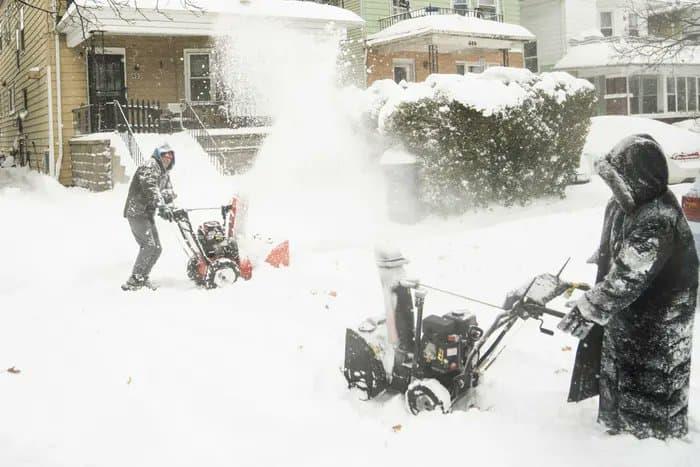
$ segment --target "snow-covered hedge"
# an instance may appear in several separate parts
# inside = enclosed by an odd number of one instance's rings
[[[523,204],[534,198],[549,195],[563,195],[565,186],[574,176],[593,112],[595,100],[594,88],[589,82],[558,72],[535,75],[524,69],[494,67],[478,75],[432,75],[424,82],[398,85],[389,80],[375,82],[367,91],[371,109],[370,113],[382,133],[400,140],[422,163],[422,198],[428,208],[446,213],[460,213],[470,208],[495,202],[506,205]]]

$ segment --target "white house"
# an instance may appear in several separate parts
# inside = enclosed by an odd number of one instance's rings
[[[537,36],[537,71],[561,70],[589,80],[595,85],[599,96],[598,113],[602,115],[637,115],[672,121],[694,116],[700,108],[698,101],[698,92],[700,72],[700,49],[687,48],[674,56],[662,59],[649,57],[648,51],[643,48],[643,38],[649,34],[646,22],[634,12],[644,10],[645,4],[636,7],[628,0],[525,0],[522,12],[522,24]]]

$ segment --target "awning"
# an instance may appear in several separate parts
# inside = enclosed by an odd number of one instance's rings
[[[75,0],[64,15],[57,27],[58,32],[66,34],[68,47],[75,47],[97,31],[109,34],[163,36],[211,36],[222,35],[235,26],[235,20],[259,19],[276,21],[284,26],[304,30],[321,31],[331,26],[341,30],[364,26],[364,20],[351,11],[336,7],[308,1],[280,0],[191,0],[187,2],[200,8],[184,7],[182,0],[128,0],[129,7],[122,7],[117,11],[108,5],[106,0]]]
[[[401,21],[377,33],[368,36],[367,45],[372,48],[381,47],[393,48],[397,50],[423,52],[426,46],[431,44],[437,45],[440,53],[448,53],[471,48],[509,49],[524,42],[535,40],[535,36],[524,27],[513,24],[454,14],[455,15],[428,15]]]

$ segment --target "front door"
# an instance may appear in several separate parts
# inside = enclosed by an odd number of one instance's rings
[[[89,96],[92,107],[91,118],[92,131],[111,130],[115,128],[115,113],[111,104],[114,100],[119,101],[122,105],[126,104],[126,96],[125,75],[124,56],[120,54],[89,54],[88,61]]]

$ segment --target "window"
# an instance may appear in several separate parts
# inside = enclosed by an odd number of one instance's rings
[[[628,13],[628,36],[639,37],[639,16],[634,13]]]
[[[657,75],[637,75],[629,77],[630,111],[631,114],[649,114],[658,112],[658,85],[659,81]]]
[[[397,83],[404,81],[410,82],[415,81],[415,66],[413,60],[405,59],[394,59],[393,64],[393,69],[394,81]]]
[[[469,9],[469,1],[467,0],[454,0],[453,5],[454,10],[459,14],[466,14],[466,13]]]
[[[477,63],[471,62],[456,62],[457,73],[463,75],[470,73],[482,73],[489,66],[500,66],[497,64],[491,64],[487,65],[485,61],[481,61]]]
[[[479,14],[478,16],[484,19],[491,20],[497,20],[497,14],[496,16],[497,9],[496,0],[477,0],[476,4]]]
[[[676,87],[675,85],[676,81],[674,77],[670,77],[666,79],[667,83],[667,112],[676,112]]]
[[[698,109],[697,92],[697,81],[695,77],[687,77],[688,107],[688,111],[695,111]]]
[[[25,17],[24,15],[25,7],[21,6],[19,10],[18,39],[18,47],[20,51],[25,51]]]
[[[524,57],[525,67],[533,73],[538,73],[537,41],[532,41],[524,43]]]
[[[14,114],[16,110],[15,93],[15,87],[13,83],[9,88],[8,91],[8,95],[9,113],[10,115]]]
[[[185,50],[186,84],[186,96],[189,101],[194,102],[212,102],[214,94],[213,83],[211,68],[211,54],[209,50]]]
[[[692,112],[698,110],[698,93],[697,78],[693,77],[669,77],[666,79],[667,87],[667,103],[666,112]]]
[[[677,78],[676,79],[677,103],[677,111],[682,112],[688,111],[687,110],[686,83],[686,79],[681,77]]]
[[[641,81],[642,87],[642,113],[648,114],[649,113],[658,113],[658,81],[657,76],[643,76]]]
[[[609,37],[613,35],[613,31],[612,12],[600,12],[600,30],[604,37]]]
[[[405,13],[409,11],[409,4],[408,0],[392,0],[392,15],[395,15]]]
[[[627,100],[628,96],[627,89],[627,81],[626,77],[609,77],[605,79],[605,92],[604,96],[605,102],[605,115],[627,115]]]
[[[456,70],[457,74],[461,75],[465,75],[466,71],[466,65],[463,63],[456,63]]]

